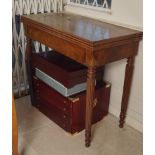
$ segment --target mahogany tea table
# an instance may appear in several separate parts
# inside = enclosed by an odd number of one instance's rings
[[[91,137],[92,111],[92,107],[94,100],[94,92],[96,69],[97,67],[105,65],[105,64],[126,58],[127,60],[124,83],[122,99],[120,116],[119,127],[122,128],[124,124],[128,105],[128,101],[130,92],[132,77],[134,65],[134,59],[137,54],[138,50],[139,42],[142,38],[143,33],[142,32],[126,28],[110,24],[93,19],[73,14],[67,13],[49,13],[45,14],[37,14],[25,15],[21,17],[21,19],[24,25],[25,33],[27,39],[26,60],[28,76],[31,98],[32,103],[34,96],[32,86],[32,68],[31,64],[32,44],[32,40],[41,42],[51,48],[56,50],[62,54],[88,67],[87,72],[87,90],[86,97],[85,134],[85,143],[86,147],[90,147]]]

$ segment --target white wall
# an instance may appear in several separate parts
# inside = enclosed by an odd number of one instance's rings
[[[86,16],[99,19],[108,22],[136,29],[142,30],[143,22],[143,1],[141,0],[112,0],[112,10],[111,14],[109,14],[104,12],[100,12],[72,6],[67,6],[65,7],[65,11],[83,15]],[[142,48],[143,44],[141,40],[139,47],[139,51],[137,57],[136,55],[135,63],[135,67],[132,85],[130,98],[129,102],[129,106],[127,114],[126,123],[138,130],[141,131],[143,130],[143,76],[143,52]],[[123,86],[124,74],[126,60],[122,60],[117,62],[116,62],[106,65],[105,75],[104,79],[111,82],[112,84],[110,103],[110,107],[109,111],[113,114],[118,117],[120,112],[121,100]]]

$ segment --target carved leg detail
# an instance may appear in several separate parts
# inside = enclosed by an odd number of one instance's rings
[[[89,147],[90,146],[91,138],[91,132],[92,116],[92,109],[94,96],[95,84],[95,79],[96,71],[95,67],[88,67],[87,76],[87,88],[86,103],[86,112],[85,121],[86,119],[85,124],[85,143],[86,147]]]
[[[131,58],[128,58],[126,66],[125,75],[123,90],[122,100],[121,107],[120,119],[119,123],[119,127],[122,128],[123,128],[125,120],[127,110],[128,106],[128,102],[130,93],[132,78],[134,66],[134,57],[129,57]]]

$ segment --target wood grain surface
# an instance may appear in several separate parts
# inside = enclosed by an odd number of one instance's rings
[[[66,56],[88,67],[87,76],[87,84],[86,107],[86,126],[86,135],[85,143],[87,147],[90,146],[91,137],[92,107],[94,100],[94,84],[96,73],[96,68],[104,65],[111,62],[117,61],[121,59],[127,58],[129,60],[126,69],[124,85],[122,100],[122,106],[120,124],[121,128],[123,126],[126,113],[127,110],[131,84],[133,63],[131,66],[130,64],[130,60],[133,60],[137,54],[138,50],[139,42],[142,38],[143,33],[142,32],[126,28],[103,22],[97,20],[82,16],[68,13],[50,13],[45,14],[35,14],[24,16],[23,15],[21,19],[24,25],[25,30],[25,34],[29,40],[30,39],[38,41]],[[28,50],[29,61],[31,56],[30,52],[33,51]],[[29,71],[31,67],[29,64]],[[29,47],[29,43],[27,46]],[[128,75],[130,78],[128,79]]]

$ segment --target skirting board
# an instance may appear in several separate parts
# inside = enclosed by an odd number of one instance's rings
[[[143,131],[143,124],[140,122],[134,119],[127,115],[126,117],[125,124],[126,124],[132,127],[142,133]],[[115,108],[117,107],[111,106],[110,105],[109,113],[113,115],[118,118],[119,118],[119,113],[120,115],[119,111],[121,111]]]

